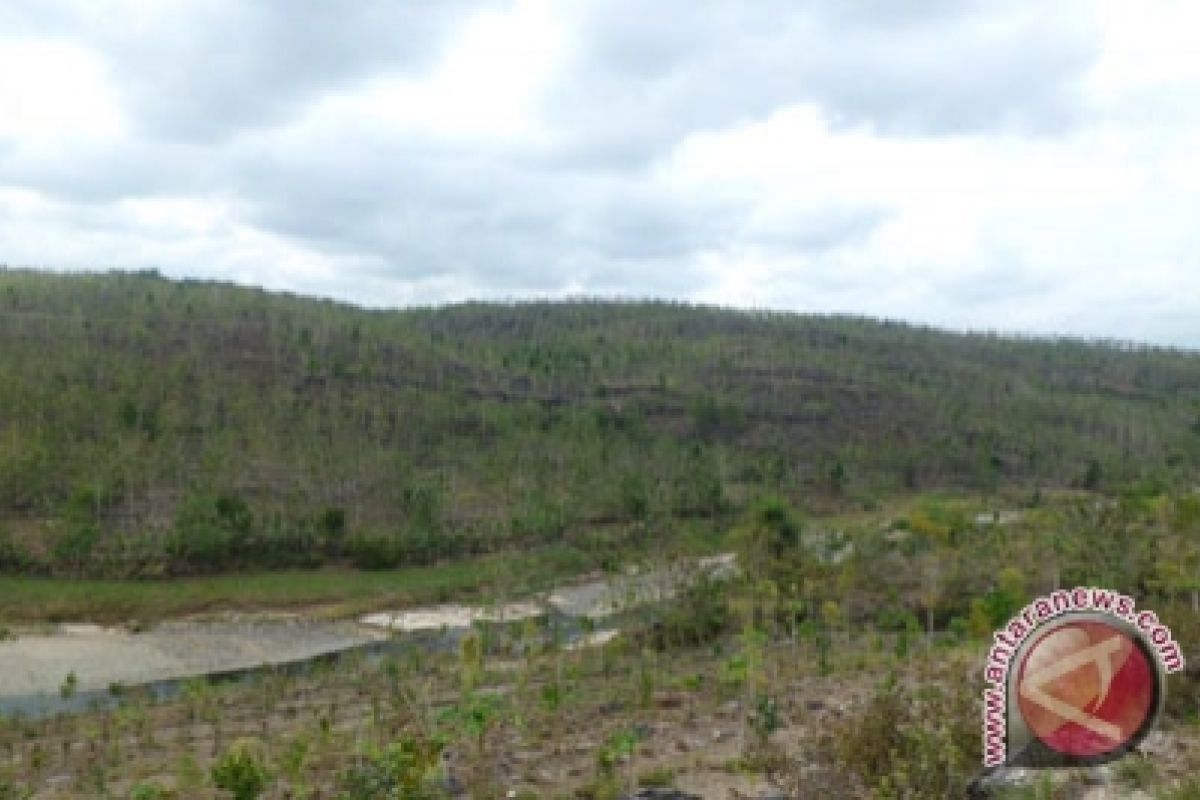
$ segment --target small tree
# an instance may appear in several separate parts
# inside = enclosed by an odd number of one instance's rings
[[[795,510],[782,498],[770,497],[756,502],[745,520],[734,532],[733,537],[742,568],[751,580],[771,580],[782,587],[791,584],[802,563],[801,533],[802,524]]]
[[[231,793],[236,800],[255,800],[264,792],[270,781],[270,775],[261,743],[252,739],[239,739],[232,744],[229,750],[220,757],[212,768],[211,774],[214,785]]]
[[[382,751],[371,754],[364,763],[352,766],[339,776],[340,796],[346,800],[375,800],[379,798],[404,798],[408,800],[430,800],[441,795],[433,784],[443,746],[441,740],[407,736]]]
[[[78,687],[78,679],[76,673],[72,670],[67,674],[59,688],[60,696],[65,700],[72,698],[76,694]]]

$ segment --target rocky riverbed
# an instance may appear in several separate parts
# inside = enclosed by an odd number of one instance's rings
[[[71,691],[86,692],[107,689],[115,684],[132,685],[302,661],[367,644],[381,635],[353,623],[274,619],[235,620],[163,623],[141,632],[86,624],[62,625],[24,634],[0,643],[0,697],[57,694],[72,675]]]
[[[115,685],[130,686],[300,662],[359,647],[390,637],[393,632],[410,633],[470,627],[475,621],[512,622],[553,613],[567,617],[600,619],[643,604],[670,598],[699,570],[723,577],[734,570],[733,555],[719,555],[694,562],[656,569],[630,569],[616,575],[572,582],[542,595],[502,605],[446,605],[372,613],[356,621],[315,621],[298,616],[261,614],[213,620],[164,622],[143,630],[87,624],[65,624],[17,632],[16,636],[0,643],[0,698],[57,696],[72,675],[69,691],[82,693],[104,691]]]

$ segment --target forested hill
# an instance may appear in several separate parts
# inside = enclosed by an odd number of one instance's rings
[[[584,528],[629,526],[645,531],[720,517],[761,491],[850,502],[894,492],[945,486],[1095,486],[1141,478],[1193,481],[1200,458],[1200,355],[1161,349],[953,334],[864,319],[739,312],[661,303],[574,302],[460,305],[446,308],[382,312],[213,283],[167,281],[152,274],[70,276],[0,270],[0,567],[21,569],[139,574],[348,559],[367,565],[418,561],[501,546],[552,541]]]

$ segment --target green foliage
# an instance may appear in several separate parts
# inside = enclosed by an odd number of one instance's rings
[[[251,739],[239,739],[232,744],[229,749],[218,758],[212,767],[210,773],[214,785],[231,793],[235,800],[255,800],[265,791],[271,780],[262,743]]]
[[[787,585],[794,581],[798,569],[803,561],[801,542],[802,523],[794,509],[783,498],[767,497],[754,504],[743,521],[733,533],[733,542],[738,554],[740,565],[750,580],[772,580],[778,585]]]
[[[704,393],[696,397],[693,401],[691,411],[695,433],[704,439],[726,438],[737,434],[743,426],[744,416],[742,408],[735,404]]]
[[[649,631],[649,638],[654,647],[660,650],[676,647],[701,645],[714,640],[729,630],[732,623],[728,594],[729,588],[728,582],[715,579],[706,573],[699,573],[687,586],[677,599],[660,609]]]
[[[886,632],[898,632],[906,630],[919,631],[919,621],[914,614],[910,611],[892,606],[884,606],[877,612],[876,621],[876,626],[878,630]]]
[[[535,493],[524,500],[514,513],[510,522],[512,532],[520,538],[541,541],[553,540],[563,533],[571,521],[569,510],[565,506],[550,499],[541,493]]]
[[[24,549],[7,528],[0,524],[0,571],[17,571],[27,567],[30,560]]]
[[[347,551],[352,563],[359,569],[378,570],[395,568],[403,562],[404,551],[396,535],[377,531],[362,531],[352,536],[347,545]]]
[[[177,563],[184,569],[203,570],[218,570],[231,566],[245,548],[253,528],[253,517],[246,502],[237,495],[225,494],[214,496],[204,493],[195,493],[186,497],[177,510],[170,550]]]
[[[748,722],[750,728],[761,743],[766,741],[770,735],[781,728],[783,723],[778,706],[774,698],[766,692],[761,692],[756,695],[750,711]]]
[[[78,687],[78,679],[75,671],[70,671],[66,676],[60,686],[59,690],[60,696],[64,699],[69,699],[75,695]]]
[[[435,779],[443,744],[437,740],[415,736],[407,736],[384,749],[370,754],[365,761],[347,768],[339,775],[340,800],[434,800],[444,795],[438,789]]]
[[[487,734],[507,716],[511,711],[505,699],[495,695],[478,692],[469,692],[459,702],[445,710],[441,717],[441,722],[452,730],[472,738],[479,750],[483,749]]]
[[[902,797],[916,800],[965,796],[966,785],[979,768],[979,717],[975,702],[980,684],[965,682],[951,675],[947,666],[927,664],[915,689],[889,676],[866,704],[841,721],[823,728],[806,769],[793,769],[787,782],[791,796],[820,796],[835,785],[843,796]]]
[[[1022,585],[1022,576],[1018,570],[1009,567],[1002,570],[999,585],[982,596],[971,600],[971,617],[970,626],[972,634],[980,638],[989,638],[992,631],[1003,626],[1027,603],[1027,597]]]
[[[597,768],[603,776],[611,776],[620,763],[634,753],[641,738],[637,731],[632,729],[623,729],[614,732],[608,736],[597,754]]]
[[[144,781],[136,784],[130,789],[129,800],[168,800],[171,796],[168,790],[156,783],[148,781]]]
[[[169,281],[152,274],[63,275],[0,269],[0,375],[0,517],[15,534],[0,543],[0,569],[125,576],[349,562],[377,567],[417,564],[576,536],[596,522],[664,536],[697,519],[723,530],[748,499],[769,491],[842,506],[912,488],[1107,487],[1138,481],[1171,491],[1200,468],[1200,442],[1193,431],[1200,395],[1200,358],[1188,352],[1081,342],[956,335],[865,319],[746,313],[661,303],[473,304],[382,313],[214,283]],[[957,537],[965,530],[931,517],[931,532]]]
[[[1099,461],[1093,458],[1089,461],[1085,472],[1080,481],[1083,488],[1089,489],[1093,490],[1099,488],[1103,475],[1103,471]]]
[[[460,682],[464,692],[470,693],[479,685],[483,678],[485,657],[485,647],[483,638],[479,632],[473,631],[462,638],[460,645],[460,656],[459,660]]]
[[[1158,795],[1161,800],[1200,800],[1200,776],[1189,776],[1172,789]]]

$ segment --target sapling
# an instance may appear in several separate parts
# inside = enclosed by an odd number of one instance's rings
[[[262,744],[256,740],[246,739],[239,739],[232,744],[229,750],[220,757],[213,766],[210,772],[214,785],[231,793],[235,800],[256,800],[265,790],[270,781],[270,777]]]

